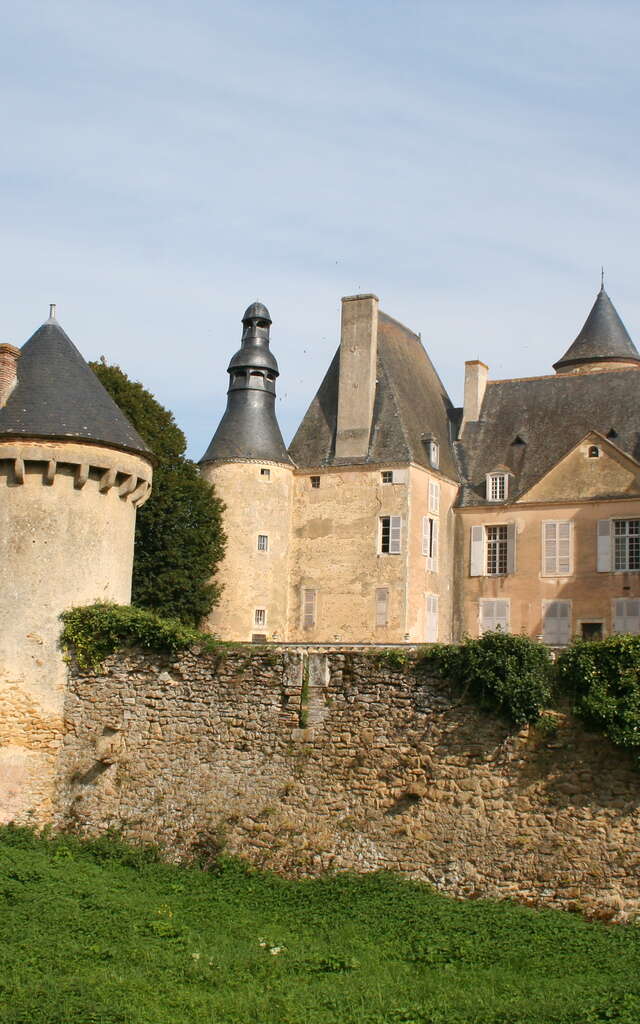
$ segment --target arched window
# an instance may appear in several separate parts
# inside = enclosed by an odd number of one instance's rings
[[[600,448],[596,445],[590,445],[588,451],[588,458],[598,458],[600,454]]]

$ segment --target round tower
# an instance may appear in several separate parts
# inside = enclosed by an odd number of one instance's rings
[[[20,349],[0,344],[0,606],[0,708],[0,821],[52,819],[57,753],[61,744],[66,668],[58,643],[62,610],[99,601],[130,602],[136,508],[147,499],[152,484],[151,452],[97,379],[57,321],[53,314]]]
[[[207,620],[205,628],[228,640],[286,640],[287,625],[288,564],[291,514],[293,465],[287,453],[275,414],[276,379],[279,374],[277,362],[269,348],[271,319],[266,306],[256,301],[244,312],[241,347],[230,361],[227,409],[200,464],[202,475],[213,484],[226,506],[225,528],[228,538],[225,558],[218,575],[223,588],[220,601]]]

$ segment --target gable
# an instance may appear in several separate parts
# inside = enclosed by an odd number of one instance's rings
[[[522,502],[571,502],[580,499],[603,499],[640,496],[640,466],[597,434],[591,434],[575,447],[521,497]],[[597,458],[589,457],[589,448],[596,446],[600,453]]]

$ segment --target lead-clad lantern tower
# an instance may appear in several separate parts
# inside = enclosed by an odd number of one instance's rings
[[[60,613],[67,608],[102,601],[125,603],[130,601],[136,508],[148,498],[152,479],[151,452],[118,408],[57,321],[52,307],[50,317],[20,349],[3,343],[0,350],[0,822],[53,820],[58,753],[62,743],[67,667],[59,647]]]
[[[241,347],[230,361],[227,409],[200,464],[202,475],[213,484],[226,507],[225,528],[228,537],[226,553],[218,578],[223,586],[221,600],[207,620],[206,628],[227,640],[285,640],[287,636],[287,593],[293,469],[275,415],[276,379],[279,373],[276,359],[270,349],[271,314],[262,303],[255,302],[244,312]]]

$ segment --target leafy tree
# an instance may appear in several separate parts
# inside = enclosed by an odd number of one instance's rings
[[[188,625],[196,625],[210,612],[221,591],[214,578],[217,567],[223,557],[226,539],[222,524],[223,503],[216,497],[213,487],[199,475],[196,464],[185,457],[186,441],[171,412],[164,408],[141,383],[132,381],[120,368],[99,362],[89,364],[103,385],[146,442],[156,458],[152,496],[137,512],[132,598],[134,604],[166,617],[174,617]]]

